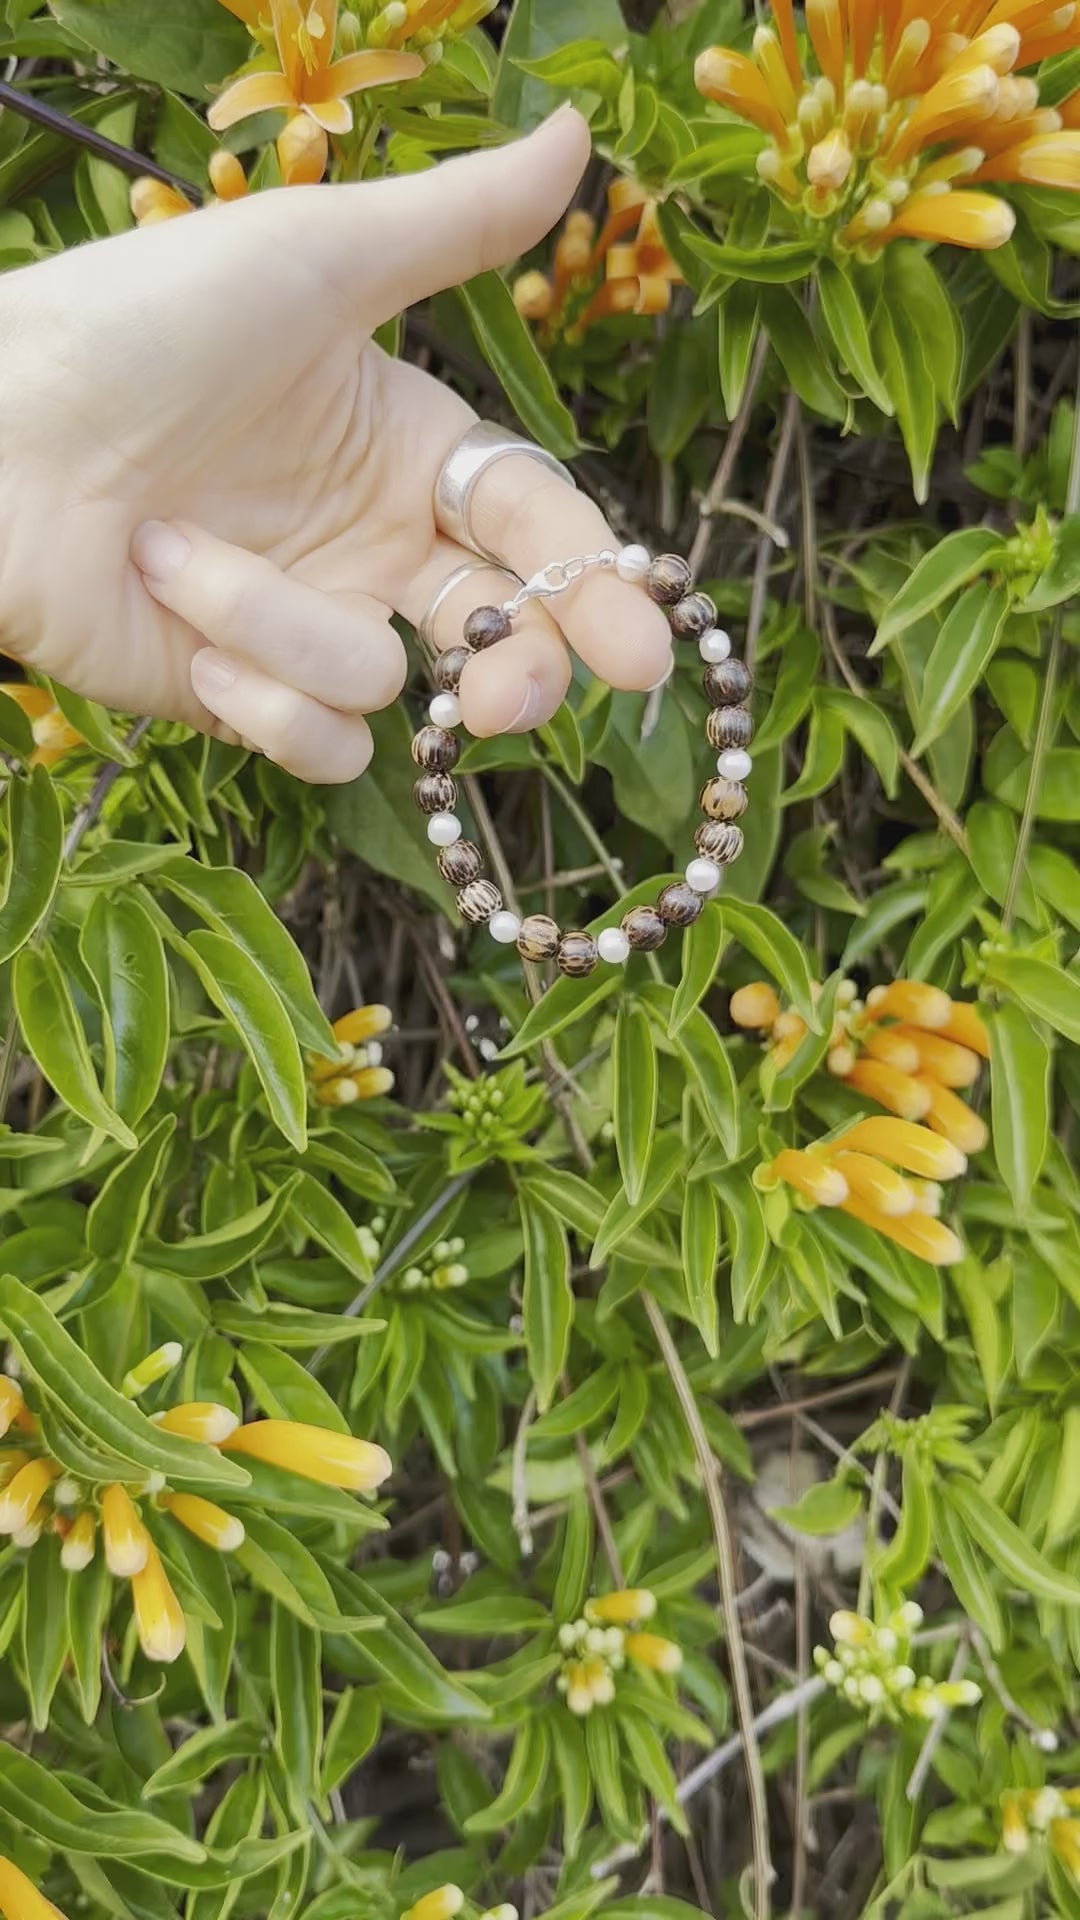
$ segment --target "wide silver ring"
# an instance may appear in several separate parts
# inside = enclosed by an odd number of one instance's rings
[[[438,651],[434,628],[437,615],[447,598],[464,579],[475,573],[498,573],[519,588],[522,584],[520,577],[510,569],[498,562],[484,558],[459,564],[443,581],[434,595],[417,629],[420,639],[430,650]]]
[[[576,483],[570,470],[542,447],[490,421],[480,421],[467,431],[447,456],[436,482],[434,500],[436,522],[444,534],[499,565],[498,558],[477,539],[470,524],[470,506],[475,486],[482,473],[498,459],[511,455],[519,455],[536,460],[574,488]]]

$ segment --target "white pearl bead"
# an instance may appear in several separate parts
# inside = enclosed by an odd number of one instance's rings
[[[651,564],[651,557],[644,545],[632,544],[622,548],[616,559],[616,571],[619,578],[627,582],[636,583],[644,579]]]
[[[462,836],[462,826],[460,821],[453,813],[439,812],[429,818],[427,831],[429,840],[436,846],[444,848],[453,844]]]
[[[521,930],[521,918],[513,912],[504,909],[496,912],[488,923],[490,935],[499,943],[509,945],[515,942]]]
[[[698,857],[691,860],[684,871],[687,883],[693,891],[704,894],[710,893],[718,886],[721,876],[720,868],[715,861],[705,857]]]
[[[751,772],[752,764],[750,755],[742,749],[729,749],[720,753],[717,760],[717,770],[720,777],[724,779],[739,782],[745,780]]]
[[[462,716],[460,702],[457,696],[450,692],[441,692],[431,699],[429,707],[429,717],[432,724],[444,729],[452,729],[459,725]]]
[[[725,630],[711,627],[699,640],[699,652],[703,660],[711,664],[721,664],[729,658],[731,651],[731,640]]]
[[[614,965],[625,963],[630,953],[630,942],[620,927],[603,929],[597,937],[597,947],[600,958],[607,963]]]

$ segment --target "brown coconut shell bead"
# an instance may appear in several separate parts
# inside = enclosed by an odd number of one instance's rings
[[[464,669],[472,655],[472,649],[463,645],[459,645],[448,649],[437,657],[433,670],[433,677],[438,688],[443,691],[457,692]]]
[[[713,707],[707,716],[706,731],[709,743],[717,750],[738,748],[745,749],[754,737],[754,723],[751,715],[745,707]]]
[[[478,879],[483,870],[483,856],[475,844],[465,839],[461,839],[440,851],[436,862],[442,877],[452,886],[463,887]]]
[[[707,783],[702,790],[699,802],[702,811],[713,821],[732,821],[741,817],[748,804],[748,796],[745,788],[738,782],[716,778]]]
[[[718,616],[716,605],[706,593],[695,592],[685,596],[671,610],[669,618],[673,632],[681,639],[698,640],[716,625]]]
[[[499,889],[486,879],[476,879],[464,886],[458,894],[457,905],[462,918],[474,924],[483,924],[490,920],[493,914],[502,909],[503,899]]]
[[[508,635],[511,630],[511,619],[501,607],[491,605],[477,608],[466,618],[463,631],[464,641],[469,649],[484,650]]]
[[[736,825],[720,821],[709,821],[699,826],[695,834],[695,844],[699,853],[721,865],[729,864],[738,858],[742,850],[744,839],[743,831]]]
[[[707,666],[703,678],[704,691],[712,706],[741,705],[753,690],[753,676],[742,661],[732,658],[724,662]]]
[[[420,729],[412,740],[411,749],[414,761],[428,772],[451,772],[460,755],[460,744],[456,736],[446,729],[433,725],[427,725]]]
[[[651,951],[661,947],[667,935],[667,926],[654,907],[643,905],[630,910],[623,918],[621,927],[634,951]]]
[[[705,896],[692,888],[684,881],[672,882],[663,889],[656,902],[657,911],[661,919],[669,925],[685,927],[695,922],[702,912],[705,904]]]
[[[516,942],[518,952],[525,959],[536,963],[555,957],[562,937],[561,930],[556,922],[548,916],[534,913],[523,920]]]
[[[584,977],[590,974],[598,964],[599,956],[596,941],[590,934],[582,931],[571,931],[564,934],[560,940],[555,957],[560,970],[568,977]]]
[[[453,812],[457,798],[457,787],[450,775],[442,773],[426,773],[416,782],[413,789],[414,799],[421,812],[428,815],[440,812]]]
[[[645,582],[647,592],[652,599],[662,605],[673,606],[687,595],[693,584],[692,572],[685,559],[677,555],[669,554],[656,557],[651,563]]]

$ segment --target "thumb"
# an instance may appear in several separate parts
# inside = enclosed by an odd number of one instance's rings
[[[361,305],[364,321],[374,327],[417,301],[513,260],[543,238],[567,207],[589,161],[590,135],[583,117],[567,105],[527,137],[438,165],[430,170],[373,183],[293,189],[264,197],[268,213],[288,222],[291,254],[340,287],[351,305]]]

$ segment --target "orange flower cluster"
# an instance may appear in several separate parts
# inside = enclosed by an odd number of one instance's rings
[[[29,761],[30,766],[52,767],[69,752],[84,743],[83,737],[69,722],[56,704],[54,697],[47,689],[24,682],[0,684],[0,691],[17,705],[30,722],[35,745]]]
[[[800,44],[791,0],[771,0],[774,25],[757,27],[751,57],[720,46],[701,53],[694,72],[699,91],[762,130],[768,139],[757,159],[757,173],[791,209],[812,222],[829,221],[836,247],[869,255],[899,236],[986,250],[1003,244],[1012,234],[1015,214],[1005,201],[982,187],[1013,183],[1080,191],[1080,93],[1056,110],[1039,106],[1038,81],[1021,70],[1080,45],[1080,8],[1050,0],[805,0],[807,46]]]
[[[829,1072],[894,1117],[864,1119],[829,1141],[807,1149],[784,1149],[759,1176],[767,1187],[786,1181],[813,1206],[836,1206],[932,1264],[948,1264],[962,1257],[960,1241],[937,1217],[941,1205],[940,1182],[960,1176],[970,1155],[987,1145],[987,1127],[955,1090],[972,1086],[990,1049],[987,1033],[977,1009],[921,982],[900,980],[871,990],[864,1004],[850,981],[841,984],[826,1063]],[[808,1029],[795,1012],[783,1009],[773,987],[758,981],[735,992],[729,1010],[736,1026],[764,1032],[774,1065],[781,1069],[796,1053]]]
[[[59,1910],[42,1894],[22,1871],[8,1858],[0,1856],[0,1913],[4,1920],[66,1920]]]
[[[388,1094],[394,1086],[394,1074],[382,1064],[382,1050],[377,1037],[387,1031],[393,1023],[390,1008],[375,1004],[358,1007],[335,1022],[332,1028],[340,1049],[336,1057],[312,1057],[309,1062],[309,1078],[317,1103],[326,1106],[343,1106]]]
[[[16,1381],[0,1375],[0,1441],[13,1432],[24,1444],[0,1448],[0,1534],[25,1550],[33,1547],[46,1530],[61,1538],[61,1564],[71,1575],[85,1570],[95,1558],[99,1529],[108,1573],[130,1582],[136,1627],[145,1657],[168,1664],[179,1658],[186,1641],[185,1617],[137,1502],[146,1498],[192,1535],[221,1552],[236,1551],[246,1537],[242,1521],[201,1496],[170,1490],[157,1475],[137,1485],[86,1486],[44,1451],[37,1421]],[[391,1472],[391,1460],[381,1447],[353,1437],[287,1420],[260,1420],[244,1425],[230,1409],[220,1404],[189,1402],[152,1416],[163,1431],[265,1462],[307,1479],[358,1493],[374,1491]],[[177,1365],[182,1351],[169,1342],[146,1357],[126,1378],[123,1391],[133,1398]]]
[[[656,205],[637,182],[620,176],[608,188],[608,217],[598,235],[592,215],[581,209],[573,210],[567,217],[555,249],[551,276],[534,269],[520,276],[512,289],[516,307],[526,320],[542,323],[548,336],[579,336],[597,321],[621,314],[658,315],[670,308],[672,286],[683,278],[659,235]],[[604,277],[599,287],[596,283],[602,268]]]

